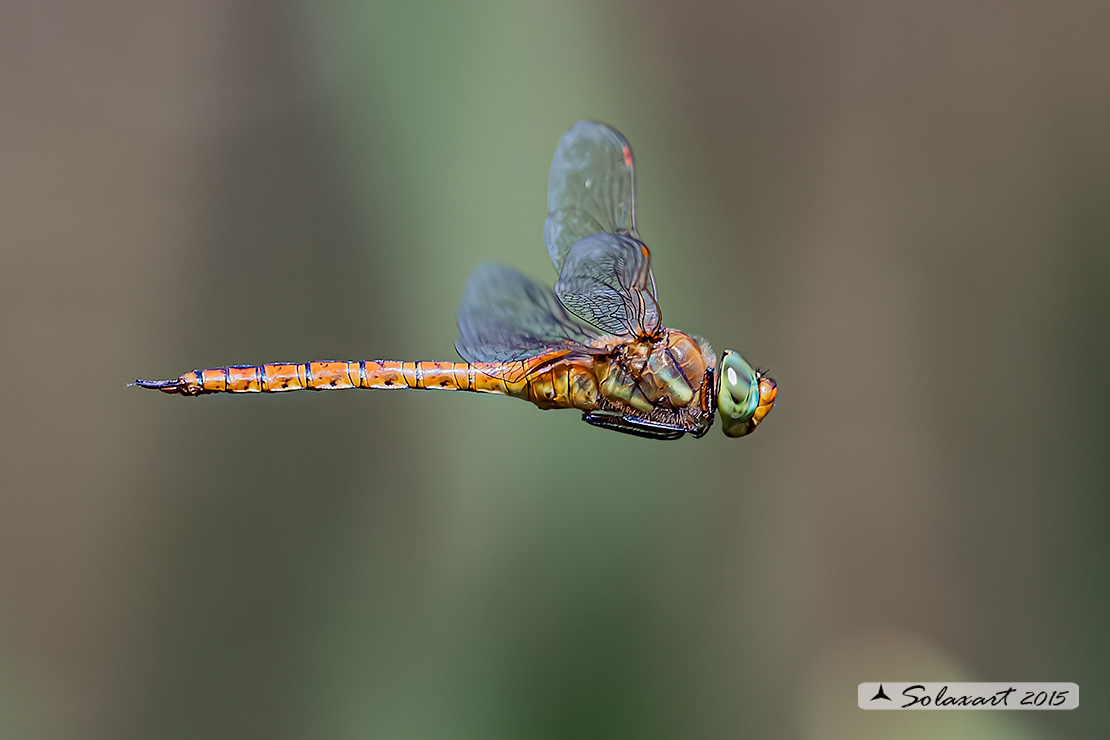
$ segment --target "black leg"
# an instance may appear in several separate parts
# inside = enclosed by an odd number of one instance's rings
[[[596,411],[592,412],[584,412],[582,417],[585,422],[598,427],[646,438],[669,440],[681,438],[687,432],[680,427],[656,423],[638,419],[625,417],[611,412]]]

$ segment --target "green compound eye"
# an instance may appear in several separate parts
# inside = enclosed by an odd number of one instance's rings
[[[720,363],[717,402],[724,433],[730,437],[739,437],[750,433],[768,412],[773,404],[776,388],[773,380],[761,377],[741,355],[731,350],[725,350]]]

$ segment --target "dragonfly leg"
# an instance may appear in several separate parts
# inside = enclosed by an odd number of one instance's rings
[[[641,437],[665,440],[671,440],[680,438],[685,434],[686,430],[680,427],[626,417],[616,413],[601,411],[583,412],[582,420],[595,426]]]

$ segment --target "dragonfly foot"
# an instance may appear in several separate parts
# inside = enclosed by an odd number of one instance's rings
[[[665,440],[672,440],[681,438],[687,431],[679,427],[666,425],[620,415],[612,412],[596,411],[583,413],[582,420],[594,426],[640,437]]]

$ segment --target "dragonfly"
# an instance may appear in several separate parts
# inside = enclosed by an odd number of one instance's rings
[[[578,409],[589,425],[642,437],[666,440],[705,436],[719,414],[725,436],[740,437],[751,433],[769,414],[777,397],[777,382],[730,349],[719,360],[703,338],[664,326],[648,248],[638,234],[635,217],[635,168],[632,150],[626,138],[615,129],[599,122],[578,121],[561,137],[550,170],[545,243],[558,278],[553,287],[538,282],[509,267],[491,263],[478,266],[469,277],[457,314],[458,336],[455,347],[464,362],[372,360],[236,365],[192,371],[168,380],[135,380],[135,386],[191,397],[216,393],[270,393],[300,390],[365,389],[426,389],[499,394],[526,400],[542,409]]]

